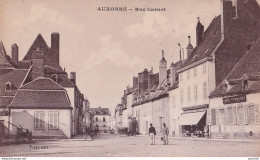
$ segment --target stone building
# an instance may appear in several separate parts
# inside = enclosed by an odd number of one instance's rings
[[[93,120],[94,122],[93,127],[98,126],[99,128],[99,130],[110,130],[110,125],[111,117],[110,117],[111,115],[109,109],[110,108],[103,108],[100,107],[96,108],[90,108],[92,113],[93,113]]]
[[[214,91],[210,95],[210,100],[208,112],[207,122],[210,128],[211,137],[246,138],[255,138],[260,139],[259,111],[259,107],[260,103],[258,99],[260,95],[260,40],[258,39],[256,43],[252,45],[242,58],[225,78],[222,83],[218,85]]]

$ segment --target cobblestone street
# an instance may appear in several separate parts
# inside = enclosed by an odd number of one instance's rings
[[[260,157],[259,147],[260,149],[260,141],[227,140],[222,140],[190,139],[192,138],[185,139],[169,138],[170,142],[169,145],[164,145],[157,136],[156,141],[156,145],[150,145],[150,141],[148,137],[142,136],[138,136],[130,137],[107,134],[100,134],[92,141],[88,141],[84,140],[84,136],[78,136],[73,139],[49,141],[39,141],[33,144],[27,144],[3,146],[0,147],[0,156],[23,157],[31,156],[30,157],[42,156],[41,157],[47,156],[50,157],[56,156],[61,157],[125,157],[129,156],[132,157],[160,157],[158,156],[171,157],[214,157],[218,156],[223,157]]]

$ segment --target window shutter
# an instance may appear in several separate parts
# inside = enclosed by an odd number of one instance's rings
[[[255,106],[255,124],[259,124],[259,106]]]
[[[233,106],[233,124],[236,125],[237,123],[237,110],[236,106]]]
[[[244,106],[244,124],[248,124],[248,106]]]
[[[211,123],[211,109],[207,109],[207,125],[211,125],[212,121]]]

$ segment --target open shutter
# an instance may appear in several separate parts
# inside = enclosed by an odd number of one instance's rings
[[[237,123],[237,107],[235,106],[233,106],[233,124],[236,125]]]
[[[207,109],[207,125],[211,125],[212,121],[211,120],[211,109]]]
[[[257,106],[259,105],[255,106],[255,124],[259,124],[259,106]]]
[[[244,106],[244,124],[248,124],[248,106]]]

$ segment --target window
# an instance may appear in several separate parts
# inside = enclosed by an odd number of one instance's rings
[[[243,105],[239,105],[237,108],[237,118],[238,116],[237,120],[237,124],[239,125],[243,125],[244,123],[244,114]]]
[[[106,125],[101,126],[104,127],[106,127]]]
[[[44,112],[42,111],[38,111],[40,112],[35,112],[34,117],[34,129],[37,130],[43,130],[44,128]]]
[[[207,91],[207,82],[203,82],[203,95],[204,99],[207,99],[208,98]]]
[[[7,82],[5,85],[5,91],[11,91],[12,90],[12,86],[11,82]]]
[[[197,75],[197,67],[194,67],[194,77],[198,76]]]
[[[106,121],[104,116],[103,118],[103,122],[105,122]]]
[[[183,76],[180,72],[179,76],[180,74],[180,82],[184,81],[183,80]]]
[[[207,67],[206,63],[204,64],[203,65],[203,74],[207,72]]]
[[[226,108],[225,111],[225,123],[226,125],[230,125],[233,124],[233,108],[230,106]]]
[[[58,126],[59,122],[59,116],[58,112],[49,112],[49,129],[51,130],[55,130],[59,129],[59,124]]]
[[[51,77],[52,80],[56,82],[58,82],[58,78],[57,74],[53,74]]]
[[[183,89],[181,87],[180,92],[180,103],[183,103]]]
[[[255,122],[255,116],[254,105],[250,104],[248,107],[248,123],[250,124],[254,124]]]
[[[237,124],[237,110],[236,106],[233,106],[233,123],[234,125]]]
[[[212,109],[211,112],[211,116],[212,120],[211,121],[212,125],[216,125],[216,109]]]
[[[194,85],[194,98],[196,102],[198,98],[197,89],[197,85]]]
[[[174,108],[176,104],[175,103],[175,96],[173,96],[172,99],[172,107]]]
[[[190,79],[190,70],[188,70],[187,73],[187,79]]]
[[[248,106],[244,106],[244,124],[248,124]]]
[[[255,124],[259,124],[259,106],[255,106]]]
[[[187,95],[188,99],[188,102],[192,101],[191,100],[191,99],[190,86],[189,88],[188,86],[187,91],[188,97]]]
[[[96,121],[98,121],[98,117],[96,117]]]

